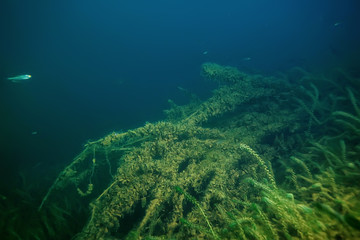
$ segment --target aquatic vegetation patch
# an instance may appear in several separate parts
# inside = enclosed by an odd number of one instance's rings
[[[208,100],[178,107],[174,102],[166,120],[155,123],[148,123],[139,128],[120,133],[114,132],[96,141],[88,142],[83,151],[60,174],[41,202],[39,210],[46,211],[53,204],[64,205],[60,197],[65,194],[81,201],[89,207],[88,217],[82,229],[74,239],[308,239],[352,239],[360,237],[359,223],[360,217],[360,187],[351,183],[360,182],[358,104],[359,94],[349,86],[343,89],[332,77],[317,76],[298,68],[286,74],[271,77],[267,76],[246,74],[235,68],[211,63],[203,63],[202,76],[220,82],[219,86]],[[75,207],[75,201],[67,203],[70,209]],[[353,107],[344,109],[348,102]]]

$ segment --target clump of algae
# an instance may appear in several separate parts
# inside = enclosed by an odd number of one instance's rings
[[[360,149],[357,143],[359,136],[351,133],[359,129],[357,101],[358,93],[348,87],[344,90],[330,77],[318,77],[298,68],[289,73],[272,77],[246,74],[233,67],[223,66],[213,63],[203,63],[202,76],[221,83],[211,97],[205,101],[182,106],[175,106],[166,112],[169,119],[120,133],[114,132],[96,141],[86,143],[84,150],[61,172],[44,198],[39,209],[46,209],[49,204],[61,204],[60,196],[66,194],[89,206],[88,220],[74,239],[301,239],[360,238],[359,218],[360,214],[358,198],[360,193],[358,186],[351,186],[349,182],[359,180],[359,160]],[[341,109],[345,102],[351,102],[354,109]],[[299,78],[299,81],[289,81],[289,76]],[[322,89],[333,93],[321,95]],[[313,120],[319,128],[311,127]],[[329,82],[334,83],[329,91]],[[69,208],[76,205],[68,202]],[[299,84],[304,85],[299,92]]]

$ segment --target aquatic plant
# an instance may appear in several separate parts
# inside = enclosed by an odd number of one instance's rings
[[[342,125],[351,133],[352,133],[358,137],[360,134],[360,109],[358,105],[358,101],[355,97],[353,92],[350,88],[346,88],[350,102],[353,107],[355,114],[343,111],[335,111],[331,114],[335,117],[335,122]]]
[[[76,233],[76,228],[79,225],[75,223],[71,225],[69,221],[71,218],[71,214],[75,212],[73,209],[67,209],[66,206],[67,200],[66,196],[63,198],[64,206],[58,205],[52,202],[48,204],[47,211],[37,211],[38,199],[35,189],[35,186],[25,181],[26,176],[21,173],[20,176],[23,181],[20,186],[14,189],[8,193],[6,198],[1,199],[0,204],[0,233],[1,239],[60,239],[69,238]]]
[[[240,72],[237,68],[229,66],[224,66],[211,62],[206,62],[208,63],[203,63],[201,67],[201,73],[204,78],[219,82],[220,83],[236,83],[240,81],[247,81],[247,75],[244,73]]]
[[[291,74],[274,77],[246,74],[233,67],[223,66],[213,63],[203,63],[202,74],[205,78],[221,83],[210,98],[202,102],[197,101],[181,107],[171,102],[172,109],[166,111],[169,120],[152,123],[147,123],[141,127],[120,133],[114,132],[98,140],[87,143],[82,151],[59,175],[44,197],[38,209],[45,212],[53,205],[63,206],[60,196],[65,194],[72,200],[66,204],[70,209],[74,209],[77,200],[90,208],[87,220],[74,239],[142,239],[316,239],[353,238],[360,237],[359,222],[359,186],[353,186],[349,182],[359,181],[359,163],[360,149],[356,132],[359,128],[357,93],[349,87],[343,90],[335,80],[324,76],[318,78],[302,69],[295,69]],[[289,77],[302,79],[299,83],[295,81],[287,81]],[[311,121],[322,128],[313,128]],[[349,102],[353,109],[343,107]],[[327,82],[334,82],[329,90]],[[300,84],[304,86],[303,90],[297,90]],[[324,93],[325,89],[333,93]]]

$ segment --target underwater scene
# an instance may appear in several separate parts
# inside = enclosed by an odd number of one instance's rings
[[[35,1],[5,0],[0,3],[0,47],[0,239],[29,240],[46,239],[103,240],[118,239],[130,240],[197,239],[286,240],[309,239],[360,240],[360,14],[360,2],[355,0],[281,1],[252,0],[208,1],[146,1],[140,0],[106,1]]]

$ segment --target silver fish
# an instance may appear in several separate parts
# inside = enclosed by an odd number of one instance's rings
[[[11,81],[12,82],[16,83],[28,80],[33,76],[26,74],[24,75],[20,75],[12,77],[7,78],[7,80]]]

